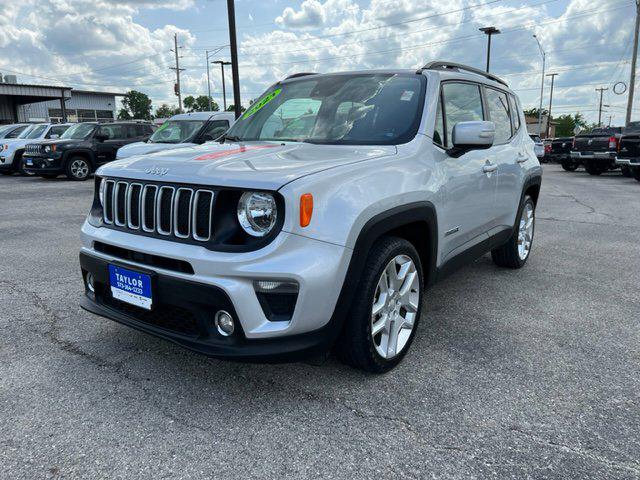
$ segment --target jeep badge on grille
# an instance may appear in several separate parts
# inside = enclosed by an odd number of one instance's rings
[[[167,174],[169,170],[168,168],[161,168],[156,166],[148,168],[145,172],[146,173],[152,175],[163,176]]]

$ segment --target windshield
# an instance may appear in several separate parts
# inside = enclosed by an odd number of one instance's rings
[[[61,135],[60,139],[83,139],[90,135],[94,130],[97,126],[94,124],[80,123],[74,125],[70,127]]]
[[[283,84],[277,84],[251,106],[229,131],[225,138],[241,141],[289,141],[332,144],[384,145],[406,143],[414,137],[420,123],[426,80],[421,74],[372,74],[324,75],[320,77],[311,77]]]
[[[206,120],[169,120],[162,124],[154,133],[150,138],[148,142],[155,143],[168,143],[175,144],[184,142],[201,128],[204,124]]]
[[[16,138],[22,138],[20,139],[28,138],[28,135],[35,129],[37,125],[30,125],[24,129]]]
[[[47,125],[36,125],[28,131],[22,138],[31,139],[35,139],[40,137],[43,133],[47,127]]]

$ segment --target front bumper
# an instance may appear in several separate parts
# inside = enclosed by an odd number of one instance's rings
[[[92,273],[100,286],[92,297],[91,291],[81,305],[88,310],[180,344],[211,356],[273,361],[304,356],[323,349],[331,329],[330,322],[338,300],[351,256],[351,250],[335,245],[283,232],[269,245],[255,252],[239,253],[212,252],[195,245],[186,245],[159,239],[142,237],[133,234],[95,227],[86,223],[83,227],[81,259],[83,274]],[[163,314],[176,308],[188,311],[193,325],[187,338],[179,328],[168,329],[143,320],[140,310],[110,299],[107,270],[110,263],[143,272],[149,272],[157,279],[158,311]],[[290,280],[298,283],[299,289],[295,307],[289,320],[270,321],[254,290],[254,281],[260,279]],[[164,269],[102,253],[94,248],[94,241],[189,263],[194,273]],[[221,337],[212,327],[212,319],[216,311],[226,308],[233,315],[240,327],[238,334],[228,338]]]
[[[14,158],[14,153],[12,152],[0,152],[0,170],[13,170],[14,168],[13,162]]]
[[[62,173],[62,168],[60,158],[33,156],[24,155],[23,158],[25,171],[35,174],[43,174]]]
[[[587,153],[572,151],[570,155],[572,159],[580,161],[588,160],[607,161],[615,161],[616,156],[616,152],[593,152]]]

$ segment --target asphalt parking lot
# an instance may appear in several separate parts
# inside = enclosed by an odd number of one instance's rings
[[[330,359],[324,364],[253,365],[222,362],[206,358],[80,310],[78,303],[82,290],[78,264],[79,229],[88,209],[93,184],[0,176],[0,477],[15,479],[56,478],[604,478],[640,478],[640,183],[614,173],[592,178],[582,171],[567,173],[555,165],[546,166],[532,258],[522,271],[496,269],[487,255],[429,291],[425,313],[412,349],[401,366],[385,376],[367,376]]]

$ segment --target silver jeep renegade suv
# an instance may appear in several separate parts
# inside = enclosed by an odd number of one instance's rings
[[[529,256],[533,240],[535,211],[542,174],[517,97],[501,79],[463,65],[435,61],[416,71],[372,71],[329,74],[297,74],[275,84],[243,114],[219,142],[116,161],[98,169],[93,207],[83,227],[80,260],[86,291],[82,306],[92,312],[214,357],[274,362],[326,353],[332,348],[345,362],[367,371],[383,372],[400,363],[415,335],[428,286],[462,265],[490,251],[496,264],[510,268],[522,268]]]

